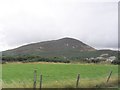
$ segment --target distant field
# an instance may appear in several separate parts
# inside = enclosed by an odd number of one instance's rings
[[[91,64],[62,64],[44,63],[24,63],[26,64],[18,63],[9,63],[7,64],[3,64],[2,66],[2,70],[3,86],[4,88],[9,87],[14,88],[12,87],[16,88],[23,87],[21,88],[33,87],[33,77],[34,73],[33,73],[36,68],[37,72],[37,87],[39,87],[39,75],[42,74],[43,76],[43,87],[75,87],[76,79],[78,73],[80,73],[80,80],[79,87],[95,87],[96,85],[100,85],[106,83],[107,76],[108,76],[110,71],[112,70],[113,71],[112,76],[109,83],[111,87],[114,84],[115,87],[117,87],[118,73],[118,66],[116,65],[105,65],[97,64],[99,65]]]

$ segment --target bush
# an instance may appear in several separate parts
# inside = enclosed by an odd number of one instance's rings
[[[2,64],[6,64],[6,62],[4,61],[2,61]]]
[[[116,64],[120,65],[120,60],[115,60],[111,62],[113,64],[118,65]]]

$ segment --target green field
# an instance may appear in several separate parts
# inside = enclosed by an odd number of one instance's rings
[[[33,87],[33,83],[34,71],[36,68],[37,72],[37,87],[39,87],[39,75],[42,74],[43,76],[43,87],[75,87],[76,79],[78,74],[80,74],[80,80],[79,87],[94,87],[97,85],[106,84],[106,80],[108,76],[110,71],[112,70],[113,71],[112,75],[108,84],[111,86],[113,85],[113,86],[117,87],[118,73],[118,66],[116,65],[111,65],[93,64],[63,64],[45,63],[23,63],[25,64],[19,63],[8,63],[2,65],[2,71],[3,87],[5,88],[9,87],[10,88],[17,88],[21,87],[24,88]]]

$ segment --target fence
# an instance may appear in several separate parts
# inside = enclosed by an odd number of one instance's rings
[[[34,70],[34,81],[33,86],[34,90],[36,90],[36,84],[37,80],[36,82],[37,78],[37,70]],[[80,84],[79,85],[80,81],[80,74],[77,75],[76,84],[76,88],[78,88]],[[42,74],[40,74],[40,85],[39,90],[43,89],[42,88]],[[106,83],[108,83],[112,74],[112,72],[111,70],[106,81]]]

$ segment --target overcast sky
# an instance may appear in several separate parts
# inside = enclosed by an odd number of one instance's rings
[[[70,37],[75,38],[97,49],[105,48],[116,49],[118,45],[118,0],[0,0],[0,51],[9,49],[13,48],[30,43],[51,40],[59,39],[65,37]]]

